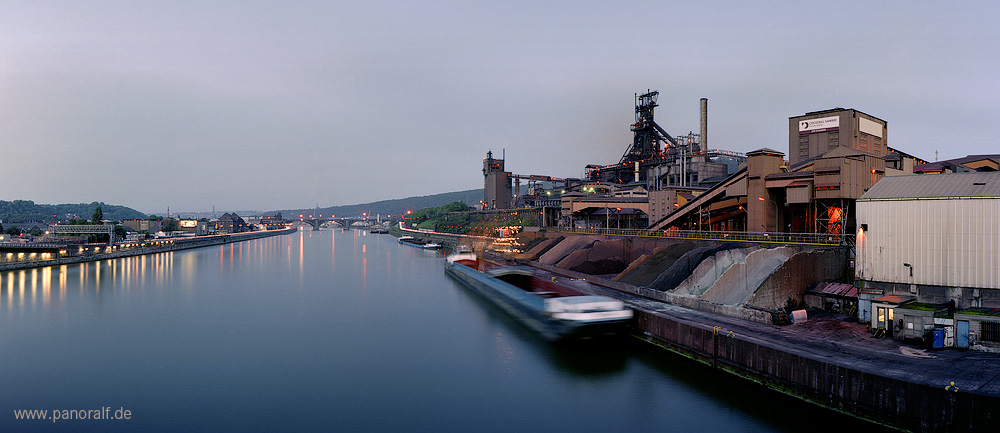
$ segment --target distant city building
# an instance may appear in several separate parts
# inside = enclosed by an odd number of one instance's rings
[[[224,213],[215,223],[215,232],[221,234],[246,232],[248,231],[248,227],[245,221],[235,213]]]
[[[155,233],[163,230],[163,219],[132,219],[130,220],[123,220],[121,225],[138,232]]]
[[[208,234],[208,222],[191,219],[178,220],[178,229],[182,232],[200,236]]]
[[[272,230],[284,228],[285,224],[282,216],[283,215],[279,212],[274,215],[265,215],[260,218],[260,225],[263,229],[268,230]]]

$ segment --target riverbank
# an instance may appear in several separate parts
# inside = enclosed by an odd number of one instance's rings
[[[1000,363],[1000,355],[982,352],[950,350],[929,351],[888,339],[872,337],[862,325],[837,319],[816,318],[799,325],[777,326],[662,302],[641,296],[642,288],[617,281],[566,270],[536,262],[527,262],[534,266],[565,278],[588,281],[598,293],[622,299],[635,309],[636,316],[632,324],[636,337],[672,352],[815,404],[893,428],[911,431],[942,431],[994,432],[1000,430],[1000,373],[995,369]]]
[[[44,260],[4,263],[0,264],[0,271],[4,271],[64,265],[97,261],[165,252],[182,250],[240,242],[255,239],[294,233],[298,228],[291,227],[283,229],[219,235],[179,238],[172,238],[162,239],[155,245],[145,247],[125,249],[107,253],[97,253],[86,255]]]
[[[544,262],[539,255],[517,261],[567,279],[588,281],[597,293],[615,297],[628,303],[637,311],[632,326],[637,337],[662,348],[814,404],[893,428],[911,431],[956,431],[987,432],[1000,431],[1000,373],[995,369],[1000,363],[1000,355],[973,351],[943,350],[931,351],[889,339],[871,337],[864,325],[838,318],[811,318],[805,323],[783,326],[771,324],[770,315],[762,311],[688,299],[602,275],[582,273]],[[539,247],[548,250],[563,249],[578,251],[586,247],[570,245],[558,248],[561,240],[553,240],[550,245]],[[456,243],[468,243],[455,236],[424,232],[420,234]],[[635,253],[634,261],[643,262]]]

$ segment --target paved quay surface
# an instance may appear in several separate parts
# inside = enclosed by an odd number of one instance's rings
[[[864,372],[909,382],[944,388],[954,383],[958,391],[1000,397],[1000,354],[969,350],[945,349],[928,349],[904,343],[888,338],[873,338],[864,324],[848,322],[836,316],[826,315],[811,318],[805,323],[781,326],[760,324],[647,299],[596,285],[565,278],[564,280],[578,285],[586,284],[593,292],[617,298],[643,310],[664,313],[678,319],[701,324],[709,328],[720,327],[720,334],[728,335],[731,331],[738,338],[752,340],[809,358],[816,359]]]

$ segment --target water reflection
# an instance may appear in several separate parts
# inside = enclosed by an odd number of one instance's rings
[[[15,305],[18,312],[57,305],[65,301],[72,281],[79,294],[84,296],[89,289],[99,297],[102,291],[130,291],[136,288],[142,289],[148,275],[152,275],[154,284],[160,287],[170,284],[174,270],[174,252],[165,252],[146,256],[129,257],[69,265],[52,266],[22,270],[0,272],[0,288],[5,286],[6,290],[0,289],[0,308],[6,305],[6,310],[13,313]],[[194,278],[197,257],[191,255],[185,257],[185,277],[189,279]]]
[[[121,291],[126,293],[136,290],[145,291],[149,283],[158,293],[180,281],[183,290],[190,290],[198,286],[199,265],[207,252],[214,250],[205,249],[180,252],[168,252],[83,263],[0,272],[0,311],[21,312],[52,306],[54,302],[65,302],[68,292],[73,291],[84,297],[89,291],[99,298],[103,291]],[[259,264],[267,257],[275,256],[285,246],[291,249],[292,243],[287,237],[272,237],[219,246],[216,251],[220,270],[233,271],[234,266]],[[301,274],[305,261],[305,253],[300,242],[298,263]]]

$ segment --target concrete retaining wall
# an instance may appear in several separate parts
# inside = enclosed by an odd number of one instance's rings
[[[668,349],[725,371],[754,380],[771,388],[830,408],[893,427],[915,431],[949,431],[1000,432],[1000,399],[972,392],[954,392],[940,388],[905,381],[826,362],[822,355],[745,335],[648,311],[636,310],[635,326],[644,338]]]
[[[778,247],[780,248],[757,249],[746,255],[744,260],[732,263],[702,295],[700,298],[708,301],[731,305],[743,305],[769,276],[798,250],[790,247]]]
[[[747,255],[756,249],[731,249],[721,251],[710,257],[705,258],[690,275],[675,288],[670,291],[673,293],[679,295],[699,296],[703,294],[717,282],[728,269],[736,264],[745,262]]]
[[[808,286],[820,282],[837,282],[846,281],[847,259],[847,253],[844,248],[828,248],[824,249],[801,251],[792,256],[773,272],[757,289],[746,304],[768,309],[777,309],[785,307],[787,301],[790,297],[800,303],[804,301],[804,294]]]

